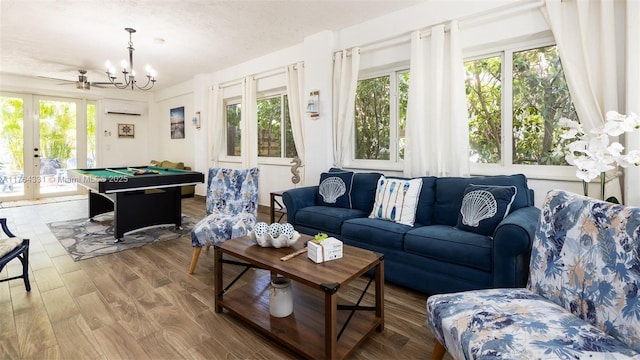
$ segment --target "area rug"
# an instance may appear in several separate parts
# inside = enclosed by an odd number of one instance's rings
[[[182,229],[177,229],[173,226],[150,228],[134,232],[123,237],[123,242],[115,243],[113,227],[113,215],[96,216],[93,222],[86,218],[51,223],[46,224],[58,240],[72,257],[74,261],[78,261],[139,247],[149,244],[171,240],[190,235],[191,230],[195,224],[195,220],[183,214],[182,221]]]

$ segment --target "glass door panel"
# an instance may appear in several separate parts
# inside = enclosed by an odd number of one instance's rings
[[[68,194],[77,192],[77,185],[73,182],[68,181],[67,174],[67,169],[76,168],[77,160],[78,138],[77,123],[78,101],[68,100],[39,99],[38,104],[39,119],[37,144],[40,145],[34,150],[35,164],[39,169],[39,179],[36,183],[36,193],[43,196],[47,196]]]
[[[87,143],[86,166],[83,168],[95,168],[96,166],[96,125],[96,106],[95,101],[91,103],[87,103],[86,110],[87,118],[87,128],[86,139]]]
[[[24,98],[17,96],[0,96],[0,109],[2,116],[0,119],[0,201],[12,200],[25,198],[24,173],[25,166],[24,148],[25,150],[24,137],[24,123],[25,103]]]

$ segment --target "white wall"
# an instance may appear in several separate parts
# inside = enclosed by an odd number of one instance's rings
[[[152,159],[160,161],[167,160],[174,162],[182,162],[187,166],[195,168],[195,142],[196,134],[199,130],[193,126],[192,119],[197,111],[195,107],[194,88],[194,81],[188,81],[154,94],[155,95],[149,121],[149,146],[151,158],[147,159],[147,163]],[[171,109],[184,107],[185,135],[184,139],[171,139],[170,114]]]

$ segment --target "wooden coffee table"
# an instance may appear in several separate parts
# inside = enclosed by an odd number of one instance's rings
[[[346,357],[375,330],[381,332],[384,328],[384,279],[383,256],[371,251],[345,245],[343,249],[343,258],[318,264],[311,262],[304,253],[285,262],[279,259],[302,248],[311,237],[303,234],[295,245],[289,248],[263,248],[255,244],[246,236],[227,241],[215,248],[215,307],[218,314],[225,309],[279,342],[286,347],[307,358],[341,359]],[[269,290],[271,275],[279,274],[292,280],[294,310],[292,315],[284,318],[271,317],[269,311]],[[374,276],[370,278],[356,304],[338,304],[338,291],[344,289],[352,281],[363,275],[370,269],[374,269]],[[232,281],[223,288],[223,264],[233,264],[247,267]],[[267,270],[245,285],[233,287],[237,280],[251,267]],[[373,281],[375,281],[375,306],[360,306],[361,301]],[[223,259],[223,253],[241,261]]]

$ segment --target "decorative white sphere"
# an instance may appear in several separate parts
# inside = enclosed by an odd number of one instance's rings
[[[261,237],[265,235],[269,230],[269,226],[264,222],[259,222],[255,224],[254,231],[256,237]]]
[[[276,238],[280,235],[281,231],[281,224],[277,223],[274,223],[270,225],[268,231],[271,236],[275,239]]]
[[[290,239],[293,237],[294,233],[294,226],[289,223],[285,223],[281,225],[281,228],[280,233],[284,235],[289,239]]]

